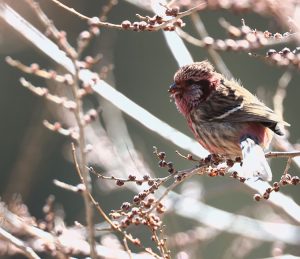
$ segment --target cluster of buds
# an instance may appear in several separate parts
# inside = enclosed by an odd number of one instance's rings
[[[291,185],[298,185],[300,182],[300,178],[297,176],[292,176],[289,174],[283,174],[279,182],[274,182],[272,187],[267,188],[265,191],[263,195],[257,194],[254,195],[254,200],[259,201],[263,198],[264,199],[269,199],[270,195],[273,191],[276,192],[278,192],[282,186]]]
[[[290,65],[297,68],[298,69],[300,69],[300,47],[298,47],[293,50],[290,49],[286,47],[279,51],[274,50],[276,49],[269,49],[266,54],[266,58],[272,63],[281,66],[288,66]]]
[[[208,36],[203,39],[203,45],[207,47],[211,47],[217,50],[226,51],[247,51],[260,48],[270,43],[270,41],[281,40],[291,35],[287,34],[282,35],[278,33],[273,35],[267,31],[263,32],[250,29],[248,26],[244,26],[240,28],[235,27],[236,31],[231,30],[231,35],[237,36],[242,38],[236,39],[227,39],[223,40],[219,39],[215,39]]]
[[[245,179],[247,178],[239,176],[237,172],[235,171],[231,173],[231,177],[238,180],[243,183],[247,180]]]
[[[123,21],[121,24],[122,29],[126,30],[141,31],[154,31],[158,29],[162,29],[166,31],[174,31],[176,27],[180,27],[181,28],[185,26],[185,24],[180,18],[172,20],[172,21],[168,18],[166,18],[167,16],[176,18],[179,14],[179,10],[178,6],[173,8],[167,8],[165,12],[166,17],[164,17],[157,15],[152,16],[154,17],[137,15],[138,17],[141,21],[131,22],[128,20]]]
[[[43,208],[43,212],[45,216],[44,215],[44,220],[38,222],[38,227],[43,230],[50,231],[48,232],[53,231],[55,225],[54,222],[55,217],[54,210],[54,203],[55,199],[53,195],[50,195],[47,199],[45,204]]]
[[[152,192],[157,189],[161,181],[159,178],[153,178],[149,176],[151,175],[146,174],[141,177],[143,178],[138,178],[134,175],[129,174],[128,178],[118,178],[113,176],[109,177],[104,176],[98,173],[96,173],[97,177],[100,178],[104,179],[115,180],[117,186],[122,186],[127,182],[133,182],[137,184],[138,185],[142,185],[143,183],[147,183],[150,188],[153,187],[151,190],[151,192]],[[91,167],[90,171],[94,173],[96,172],[92,171],[93,170]]]
[[[95,109],[91,109],[89,110],[85,113],[83,117],[84,123],[84,125],[87,125],[94,121],[98,118],[98,113]]]
[[[152,231],[156,231],[161,227],[162,223],[161,219],[156,215],[161,214],[165,212],[165,208],[163,204],[159,202],[152,197],[148,197],[147,199],[143,196],[137,195],[138,199],[138,207],[135,201],[131,203],[125,201],[121,206],[120,210],[110,212],[110,215],[113,220],[117,220],[116,225],[117,226],[124,229],[132,225],[144,225],[149,227]],[[133,200],[137,199],[135,195]]]
[[[51,131],[60,133],[62,135],[70,137],[73,141],[77,142],[77,141],[79,137],[79,132],[78,127],[76,127],[64,128],[60,122],[50,123],[49,121],[45,120],[44,119],[43,125]],[[94,109],[91,109],[85,113],[83,117],[83,126],[86,126],[94,121],[95,121],[98,116],[98,112]],[[69,109],[73,111],[75,108],[75,107],[71,109]],[[65,98],[59,97],[63,99]]]
[[[97,17],[93,17],[89,19],[88,23],[89,29],[87,30],[82,31],[79,35],[77,41],[77,51],[78,53],[82,53],[83,51],[89,44],[92,39],[100,34],[99,24],[101,23],[99,18]]]
[[[165,152],[159,152],[158,154],[158,158],[160,159],[158,163],[159,167],[163,168],[167,168],[169,173],[172,174],[176,171],[175,170],[172,162],[171,161],[167,162],[165,159],[166,155]]]

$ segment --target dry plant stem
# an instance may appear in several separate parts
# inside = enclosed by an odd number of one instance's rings
[[[280,152],[276,152],[272,151],[274,152],[269,152],[265,153],[265,157],[268,158],[280,158],[278,157],[287,158],[291,158],[295,157],[300,156],[300,151],[292,151]]]
[[[73,57],[73,58],[77,56],[75,50],[67,41],[65,37],[63,43],[60,41],[61,37],[61,33],[57,30],[53,23],[42,10],[37,2],[33,0],[26,0],[27,2],[31,7],[33,11],[34,11],[41,22],[47,29],[55,39],[56,40],[58,45],[66,52],[69,57]]]
[[[233,76],[229,69],[227,67],[223,60],[216,50],[212,49],[213,48],[208,48],[208,50],[207,50],[218,70],[227,77],[230,78],[234,77]],[[194,26],[196,29],[201,38],[202,39],[203,39],[208,36],[208,34],[205,27],[203,22],[199,14],[195,13],[192,13],[190,17],[193,22]]]
[[[66,129],[60,126],[60,124],[55,123],[53,124],[46,120],[44,120],[43,123],[43,125],[51,131],[58,132],[63,135],[67,137],[71,137],[71,139],[77,142],[78,140],[78,134],[77,132],[70,129]]]
[[[124,236],[123,240],[125,251],[128,253],[129,259],[133,259],[133,256],[131,250],[129,248],[127,241],[127,240]]]
[[[87,195],[89,199],[95,207],[100,215],[103,217],[106,222],[108,222],[112,229],[123,235],[124,239],[125,238],[135,245],[143,249],[148,253],[155,257],[156,258],[160,258],[158,255],[151,251],[149,251],[142,246],[141,244],[137,244],[135,239],[131,236],[126,233],[125,233],[117,226],[116,226],[106,214],[101,207],[97,201],[96,203],[96,201],[90,192],[89,189],[86,188],[85,192]],[[74,143],[70,143],[72,144],[72,154],[76,169],[78,175],[82,184],[85,185],[85,183],[83,177],[81,173],[79,164],[78,163],[76,155],[76,151]]]
[[[160,25],[157,25],[153,27],[152,31],[156,31],[164,28],[178,20],[195,12],[201,10],[205,9],[207,5],[204,2],[186,11],[178,13],[178,15],[177,16],[166,21]],[[69,7],[61,3],[60,1],[56,0],[50,0],[59,6],[60,7],[72,13],[82,19],[90,22],[91,18],[80,13],[72,8]],[[117,29],[124,30],[124,29],[121,25],[117,24],[113,24],[108,22],[101,22],[100,19],[97,25],[100,27],[104,27],[113,29]]]
[[[165,259],[168,254],[166,250],[167,250],[165,246],[160,241],[156,231],[152,230],[152,235],[156,244],[158,244],[158,248],[163,256],[164,256]]]
[[[86,148],[85,138],[84,125],[82,117],[83,112],[82,109],[82,102],[80,97],[78,93],[79,86],[77,84],[79,81],[78,73],[78,69],[76,69],[74,84],[72,84],[71,88],[75,99],[76,105],[74,112],[75,118],[78,125],[79,131],[79,139],[78,139],[80,158],[80,164],[76,165],[78,171],[81,172],[83,183],[87,189],[91,192],[91,184],[90,177],[86,168],[86,157],[85,146]],[[83,194],[85,207],[87,227],[88,229],[88,237],[90,245],[91,251],[91,257],[96,259],[95,240],[94,234],[93,211],[92,206],[89,199],[88,195],[85,191]],[[75,66],[75,60],[74,63]]]
[[[291,165],[292,161],[292,157],[289,157],[287,161],[287,162],[283,175],[287,175]]]
[[[54,185],[56,185],[58,187],[62,188],[62,189],[77,193],[77,192],[84,191],[77,186],[74,186],[63,182],[56,179],[53,180]]]
[[[144,183],[149,181],[149,179],[146,179],[146,180],[142,178],[141,179],[137,179],[131,180],[127,178],[116,177],[112,176],[108,176],[102,175],[102,174],[95,171],[92,167],[88,167],[89,172],[90,172],[96,176],[97,178],[107,180],[113,180],[113,181],[117,180],[121,181],[125,183],[126,182],[135,182],[137,181],[142,182]],[[152,178],[150,179],[156,182],[159,181],[161,182],[164,182],[173,177],[170,175],[162,178]]]
[[[5,58],[6,62],[13,67],[16,67],[22,71],[28,74],[34,74],[42,78],[49,79],[54,79],[53,74],[51,74],[51,72],[39,69],[35,70],[32,67],[24,65],[24,64],[19,61],[12,58],[8,56],[8,57]],[[66,80],[65,76],[59,75],[55,75],[55,81],[60,83],[64,83]]]
[[[75,106],[74,102],[66,99],[67,98],[62,98],[56,95],[53,95],[48,92],[47,88],[38,87],[34,86],[29,82],[23,78],[21,78],[20,81],[23,86],[35,94],[39,96],[41,96],[50,101],[62,106],[67,109],[71,109],[75,108]]]
[[[69,7],[66,5],[65,5],[59,1],[57,0],[50,0],[60,7],[66,10],[75,15],[84,20],[89,20],[90,18],[84,15],[79,12],[78,12],[73,8]]]
[[[19,248],[24,254],[26,256],[31,259],[40,259],[40,258],[34,251],[31,247],[26,246],[26,244],[22,241],[0,227],[0,236],[7,241],[12,244]]]

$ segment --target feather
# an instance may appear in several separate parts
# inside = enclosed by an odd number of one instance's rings
[[[276,134],[281,135],[283,134],[281,128],[280,130],[280,125],[285,126],[289,126],[291,125],[284,121],[276,114],[256,97],[249,92],[248,90],[241,86],[235,81],[222,80],[222,84],[220,84],[217,90],[212,95],[206,103],[204,109],[204,120],[219,122],[223,121],[236,123],[247,122],[258,122],[274,131]],[[205,118],[205,114],[209,114],[210,117]]]
[[[249,137],[245,137],[241,142],[241,146],[243,158],[243,162],[242,166],[241,175],[247,179],[249,179],[255,177],[265,181],[271,181],[272,179],[272,173],[268,163],[265,157],[265,155],[261,146],[256,143],[256,141]]]

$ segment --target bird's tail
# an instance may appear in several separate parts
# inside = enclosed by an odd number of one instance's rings
[[[272,173],[269,165],[265,157],[265,155],[261,146],[256,143],[252,138],[248,137],[241,141],[241,146],[243,158],[242,170],[241,171],[242,176],[246,178],[247,179],[255,177],[265,181],[271,181],[272,179]]]

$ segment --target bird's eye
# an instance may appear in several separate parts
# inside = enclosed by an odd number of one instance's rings
[[[193,79],[189,79],[188,81],[187,79],[187,85],[191,85],[195,84],[195,81]]]

